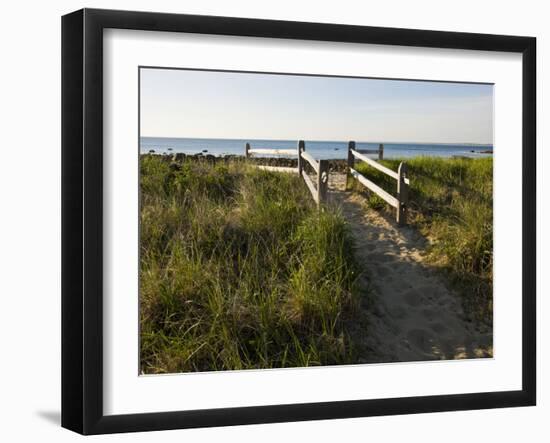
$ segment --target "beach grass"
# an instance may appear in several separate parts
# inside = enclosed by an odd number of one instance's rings
[[[179,372],[294,367],[352,363],[356,361],[358,349],[351,330],[362,322],[358,267],[354,260],[352,240],[344,219],[336,209],[328,208],[318,211],[303,181],[296,175],[262,171],[241,160],[218,162],[189,158],[175,163],[162,156],[142,155],[140,163],[140,364],[142,373],[150,374]]]
[[[469,158],[452,158],[418,157],[404,160],[407,164],[410,178],[410,197],[408,221],[430,240],[429,257],[430,261],[446,273],[452,285],[461,294],[465,311],[470,318],[481,324],[492,325],[493,299],[493,159],[489,157],[473,159]],[[363,162],[356,165],[358,171],[387,191],[395,195],[396,189],[396,181]],[[389,207],[377,196],[369,192],[354,180],[348,178],[348,185],[367,196],[369,206],[378,210],[389,211]],[[401,160],[382,160],[382,164],[396,171]]]

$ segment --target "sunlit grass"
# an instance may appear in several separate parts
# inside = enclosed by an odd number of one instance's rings
[[[140,166],[141,207],[140,214],[140,308],[141,370],[145,373],[161,373],[234,369],[289,367],[355,363],[357,347],[349,330],[359,315],[358,269],[353,258],[351,238],[344,219],[337,211],[328,208],[318,212],[304,183],[296,176],[259,170],[239,161],[210,163],[204,160],[190,159],[177,163],[158,156],[142,156]]]

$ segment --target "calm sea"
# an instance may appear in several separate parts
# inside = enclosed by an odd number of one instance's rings
[[[233,155],[244,155],[245,142],[249,142],[252,148],[291,149],[295,149],[297,145],[296,140],[264,140],[183,138],[140,137],[140,149],[143,154],[153,150],[157,153],[180,153],[191,154],[202,153],[216,156]],[[479,151],[492,151],[493,145],[457,144],[390,143],[384,143],[384,158],[407,158],[421,156],[451,157],[456,156],[479,157],[490,156]],[[347,158],[347,141],[306,141],[306,150],[318,159],[342,159]],[[357,149],[378,149],[379,142],[356,142]]]

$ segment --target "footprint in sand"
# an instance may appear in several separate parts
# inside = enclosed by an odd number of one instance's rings
[[[423,309],[422,312],[422,314],[427,320],[432,321],[435,317],[436,313],[434,310],[430,309]]]
[[[413,289],[411,289],[404,294],[403,297],[408,305],[411,306],[415,307],[420,305],[422,301],[421,298],[422,298],[421,294],[417,291]]]
[[[402,319],[406,317],[407,315],[407,310],[405,307],[401,306],[396,306],[389,309],[388,308],[389,315],[397,319]]]
[[[377,275],[381,276],[379,277],[384,277],[388,276],[391,272],[387,267],[383,266],[378,266],[377,269]]]
[[[379,234],[375,232],[372,232],[367,235],[368,240],[373,241],[379,240]]]
[[[443,292],[441,289],[436,286],[431,285],[427,285],[419,288],[419,292],[421,292],[427,299],[432,300]]]
[[[440,323],[434,323],[430,325],[431,330],[438,334],[445,334],[449,330],[444,324]]]
[[[373,262],[385,263],[392,260],[394,258],[389,255],[382,253],[376,252],[372,252],[374,253],[369,254],[369,259]]]

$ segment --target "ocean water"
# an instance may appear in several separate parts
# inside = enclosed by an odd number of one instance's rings
[[[149,153],[152,149],[156,153],[178,153],[193,154],[202,153],[216,156],[235,155],[244,155],[245,143],[250,143],[251,148],[290,149],[296,149],[297,140],[216,139],[194,138],[176,138],[140,137],[140,153]],[[420,156],[453,157],[453,156],[482,157],[491,155],[480,151],[493,151],[493,145],[459,144],[400,143],[384,143],[384,158],[408,158]],[[306,149],[315,159],[347,159],[347,141],[309,141],[305,140]],[[356,149],[378,149],[379,142],[356,142]]]

